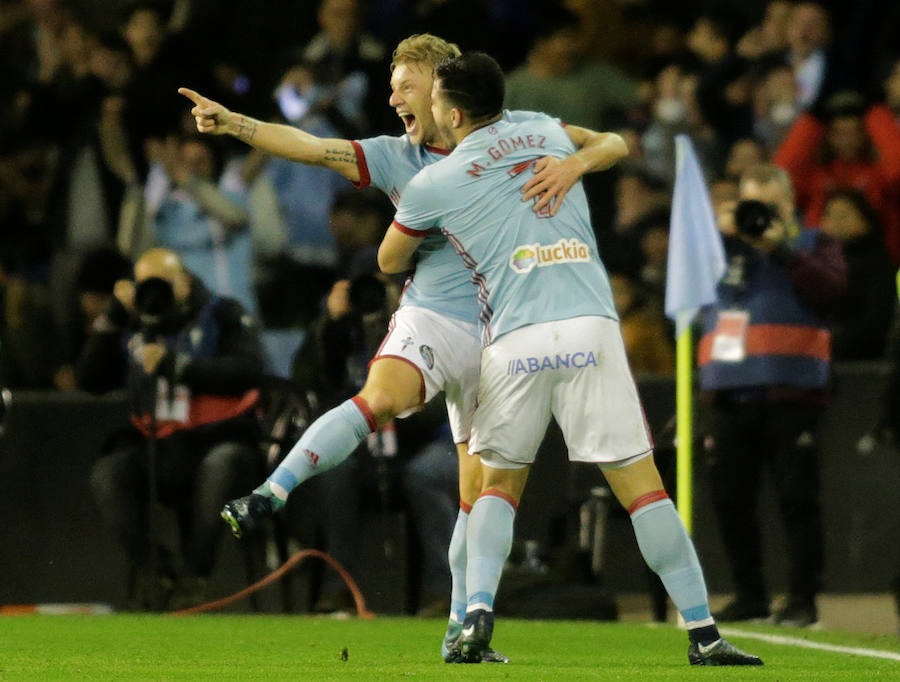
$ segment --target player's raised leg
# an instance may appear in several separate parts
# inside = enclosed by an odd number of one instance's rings
[[[652,456],[648,455],[634,461],[626,461],[623,466],[604,467],[604,473],[616,497],[629,512],[640,550],[648,566],[658,574],[686,624],[690,641],[689,660],[692,665],[762,665],[761,659],[738,649],[721,637],[711,615],[703,573],[692,541],[665,490]]]
[[[302,482],[339,464],[347,458],[367,435],[376,430],[404,411],[421,405],[424,392],[422,375],[415,367],[404,361],[384,356],[372,362],[366,383],[360,393],[324,414],[311,424],[281,463],[251,495],[226,503],[221,515],[229,524],[237,537],[253,529],[259,521],[284,505],[290,492]]]

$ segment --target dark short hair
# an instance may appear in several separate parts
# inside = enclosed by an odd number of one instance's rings
[[[505,82],[501,67],[493,58],[483,52],[470,52],[443,61],[435,68],[435,78],[441,82],[441,90],[452,104],[463,111],[475,121],[501,114],[505,92]]]

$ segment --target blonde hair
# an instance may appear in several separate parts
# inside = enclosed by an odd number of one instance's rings
[[[419,63],[433,67],[448,58],[459,56],[461,52],[458,46],[431,34],[425,33],[410,36],[399,43],[393,52],[390,68],[391,73],[400,65],[408,63]]]

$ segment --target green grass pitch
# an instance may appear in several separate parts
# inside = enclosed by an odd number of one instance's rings
[[[135,680],[265,679],[270,680],[384,680],[413,678],[417,680],[674,680],[721,679],[744,680],[900,680],[900,661],[776,644],[731,634],[729,638],[739,646],[761,656],[767,664],[762,668],[697,669],[687,665],[687,635],[673,626],[565,621],[498,620],[493,644],[512,659],[511,664],[449,665],[441,661],[438,650],[445,622],[437,620],[380,617],[373,620],[337,620],[319,617],[262,615],[207,615],[179,618],[163,615],[120,614],[105,616],[14,616],[0,618],[0,680],[110,679]],[[745,626],[744,632],[785,635],[836,646],[876,649],[900,654],[900,641],[895,637],[795,630],[762,626]]]

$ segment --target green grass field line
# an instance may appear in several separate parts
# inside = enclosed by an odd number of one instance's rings
[[[900,680],[900,662],[758,641],[735,634],[731,639],[738,645],[763,657],[766,667],[710,670],[689,667],[686,657],[687,635],[673,626],[580,621],[548,621],[498,620],[493,644],[514,660],[509,665],[448,665],[441,662],[438,650],[445,622],[438,620],[380,617],[374,620],[337,620],[319,617],[267,615],[207,615],[179,618],[158,615],[120,614],[105,616],[21,616],[0,618],[0,680],[112,679],[121,680],[385,680],[414,678],[418,680],[671,680],[722,679],[745,680]],[[900,653],[900,642],[896,637],[752,626],[746,631],[785,635],[838,646],[877,649]],[[340,659],[345,648],[348,654],[346,662]]]

